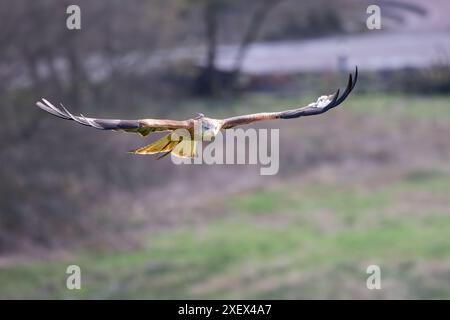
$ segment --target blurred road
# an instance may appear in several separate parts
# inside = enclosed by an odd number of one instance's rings
[[[251,74],[294,73],[310,71],[353,69],[356,64],[363,70],[401,69],[407,67],[420,68],[443,62],[448,64],[450,60],[450,21],[447,16],[450,11],[450,0],[440,0],[421,1],[416,0],[397,0],[397,10],[401,11],[390,13],[401,20],[397,22],[382,16],[383,30],[374,30],[361,34],[353,34],[306,40],[301,39],[290,41],[259,43],[250,46],[243,64],[243,72]],[[94,55],[83,58],[90,81],[100,81],[110,76],[113,71],[111,67],[141,74],[146,74],[164,66],[169,62],[189,61],[199,65],[205,65],[205,48],[187,46],[152,52],[129,52],[111,62],[106,62],[102,56]],[[236,45],[224,45],[219,47],[217,66],[223,70],[230,70],[233,66],[237,49]],[[25,86],[31,81],[28,74],[24,72],[17,75],[15,80],[10,82],[11,86]],[[64,59],[55,58],[55,68],[62,76],[68,73],[68,66]],[[22,68],[21,64],[0,63],[0,73],[7,73]],[[53,72],[44,64],[38,67],[44,77]],[[420,9],[402,11],[398,3]]]
[[[397,23],[383,17],[384,10],[389,7],[382,7],[382,20],[383,29],[371,31],[365,34],[333,37],[312,40],[272,43],[262,43],[253,45],[250,49],[244,64],[244,71],[253,74],[258,74],[329,70],[347,67],[351,70],[356,63],[362,69],[368,70],[397,69],[407,67],[422,67],[443,61],[449,63],[450,59],[450,20],[448,16],[450,9],[450,1],[446,0],[396,0],[397,12],[390,12],[401,17],[401,21]],[[219,65],[222,69],[226,70],[231,68],[236,48],[230,46],[221,48],[219,59]],[[409,10],[402,10],[400,4],[410,7],[416,7],[424,10],[422,14]]]
[[[328,37],[319,39],[258,43],[250,46],[243,64],[243,73],[258,75],[282,73],[298,73],[308,71],[343,70],[350,71],[357,65],[362,70],[368,70],[372,71],[410,67],[418,68],[430,66],[437,63],[450,63],[450,31],[438,31],[416,32],[411,31],[395,32],[372,31],[365,34]],[[126,70],[134,70],[137,74],[147,73],[166,65],[170,62],[177,62],[187,60],[199,65],[205,65],[205,52],[203,48],[182,47],[149,55],[133,53],[125,55],[115,63],[116,67],[122,66]],[[91,57],[85,60],[90,79],[96,81],[104,79],[112,74],[111,65],[96,57]],[[217,62],[217,67],[222,70],[231,70],[234,64],[234,60],[238,47],[234,45],[224,45],[219,47]],[[59,61],[58,68],[61,75],[68,71],[63,61]],[[14,84],[29,83],[24,75],[17,78]],[[49,70],[42,66],[42,71],[48,75]]]
[[[450,31],[430,32],[410,32],[388,33],[373,31],[362,35],[341,36],[310,40],[274,43],[261,43],[253,45],[250,49],[243,68],[246,73],[259,74],[329,70],[337,69],[340,65],[346,65],[351,69],[355,64],[366,70],[397,69],[407,67],[425,67],[440,62],[450,60]],[[218,64],[220,68],[226,70],[231,68],[235,51],[234,46],[223,47],[220,52]]]

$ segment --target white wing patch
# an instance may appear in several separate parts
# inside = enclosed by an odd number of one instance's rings
[[[317,101],[309,104],[308,107],[320,108],[324,107],[328,104],[329,104],[331,100],[330,101],[330,96],[325,95],[318,97]]]

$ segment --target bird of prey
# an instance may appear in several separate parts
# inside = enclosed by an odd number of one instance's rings
[[[76,116],[72,114],[61,104],[61,108],[58,108],[45,99],[41,101],[37,102],[37,106],[53,115],[63,119],[71,120],[83,125],[92,127],[103,130],[115,130],[136,133],[146,136],[154,132],[168,131],[172,132],[149,145],[137,149],[129,152],[136,154],[161,154],[160,158],[170,153],[180,157],[188,157],[192,158],[196,156],[196,143],[203,141],[209,141],[222,130],[229,129],[237,126],[249,124],[259,121],[273,120],[278,119],[292,119],[301,117],[321,114],[341,104],[355,87],[358,75],[358,70],[356,66],[354,75],[350,74],[347,85],[341,96],[339,89],[333,94],[319,97],[317,101],[303,107],[277,112],[267,112],[237,116],[224,119],[217,119],[209,118],[201,114],[194,118],[183,120],[155,119],[122,120],[116,119],[101,119],[84,117],[83,115]],[[173,133],[180,129],[185,130],[189,135],[179,135],[175,139]],[[194,132],[196,128],[200,128],[200,135]]]

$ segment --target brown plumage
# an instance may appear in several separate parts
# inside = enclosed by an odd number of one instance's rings
[[[37,102],[37,106],[46,111],[60,118],[74,121],[83,125],[92,127],[103,130],[117,130],[138,133],[145,136],[153,132],[164,131],[176,131],[183,128],[187,134],[178,137],[178,140],[173,140],[171,133],[149,145],[131,152],[138,154],[173,153],[178,156],[185,157],[195,157],[195,144],[202,140],[209,140],[217,134],[220,130],[253,123],[253,122],[278,119],[290,119],[320,114],[324,113],[331,109],[336,107],[342,103],[354,88],[356,84],[358,75],[358,69],[356,68],[354,76],[350,75],[347,86],[342,95],[339,95],[339,89],[334,95],[322,96],[316,101],[304,107],[277,112],[258,113],[232,117],[224,119],[212,119],[201,115],[195,118],[184,120],[156,119],[148,119],[128,120],[87,118],[82,115],[76,116],[72,114],[62,105],[59,109],[45,99],[41,101]],[[194,134],[194,128],[201,128],[201,134],[198,138]]]

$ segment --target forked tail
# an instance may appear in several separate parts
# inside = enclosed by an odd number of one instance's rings
[[[197,150],[196,146],[198,142],[196,141],[184,139],[181,137],[177,140],[172,140],[172,133],[171,133],[152,143],[146,146],[130,151],[130,153],[137,154],[163,154],[157,159],[159,159],[171,153],[179,157],[184,157],[195,158],[197,155]]]

